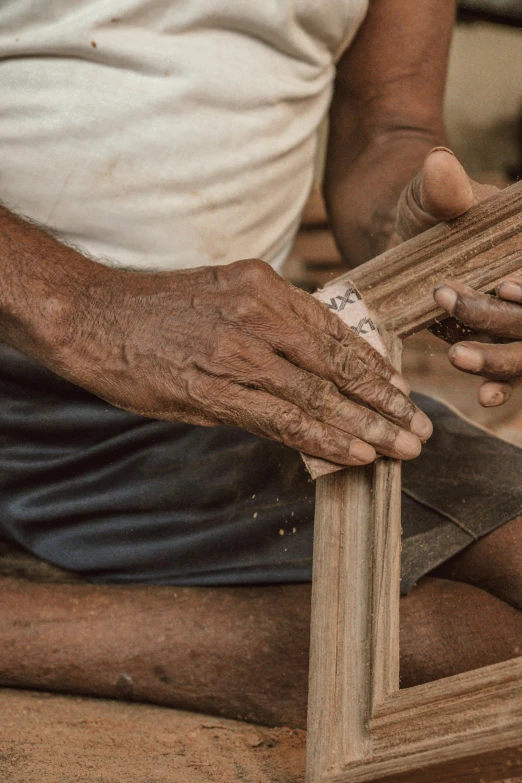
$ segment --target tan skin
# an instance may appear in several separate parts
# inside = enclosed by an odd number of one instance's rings
[[[408,389],[392,368],[315,301],[282,281],[263,262],[247,260],[226,267],[148,274],[111,269],[98,265],[4,209],[0,211],[0,338],[71,380],[123,408],[152,416],[210,426],[223,421],[346,465],[373,461],[377,452],[414,458],[431,426],[402,392]],[[141,699],[270,723],[304,726],[306,717],[310,585],[226,588],[101,587],[89,585],[33,585],[5,579],[0,584],[5,610],[0,617],[0,683]],[[454,8],[453,0],[371,0],[369,13],[355,41],[340,62],[332,107],[325,194],[337,242],[348,264],[354,265],[444,219],[455,217],[491,192],[470,181],[449,152],[431,150],[446,143],[442,120],[442,101]],[[522,550],[522,519],[509,523],[468,549],[465,562],[456,558],[438,578],[426,577],[401,604],[402,666],[404,686],[513,657],[522,649],[522,564],[514,555]],[[458,290],[459,303],[449,303],[448,292],[439,287],[436,300],[474,326],[488,329],[496,336],[520,336],[520,308],[512,285],[498,289],[503,302]],[[484,359],[481,371],[502,388],[520,375],[520,347],[502,344],[477,347]],[[449,358],[462,369],[462,351],[454,346]]]
[[[358,465],[373,461],[377,452],[407,459],[418,455],[423,440],[431,434],[431,424],[402,391],[407,386],[389,363],[320,303],[280,278],[266,263],[256,260],[239,261],[231,265],[161,273],[128,272],[98,265],[5,211],[0,212],[1,250],[16,274],[10,275],[7,306],[0,321],[0,337],[72,381],[121,408],[150,417],[206,426],[225,424],[240,426],[255,434],[279,440],[292,448],[345,465]],[[34,253],[45,260],[35,281]]]

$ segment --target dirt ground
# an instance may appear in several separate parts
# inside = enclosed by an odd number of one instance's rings
[[[0,689],[0,783],[305,783],[305,731],[286,728],[274,729],[148,705],[4,689]],[[511,778],[500,783],[522,783],[522,778]]]
[[[272,729],[154,706],[4,689],[0,691],[0,782],[5,783],[303,783],[305,764],[305,732],[286,728]]]

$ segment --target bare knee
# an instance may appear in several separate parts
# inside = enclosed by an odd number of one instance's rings
[[[522,650],[522,613],[495,597],[471,585],[438,578],[427,577],[420,582],[407,597],[401,598],[401,687],[407,687],[442,678],[516,657]]]
[[[481,588],[522,610],[522,515],[473,543],[469,547],[433,572],[433,575],[465,582]]]

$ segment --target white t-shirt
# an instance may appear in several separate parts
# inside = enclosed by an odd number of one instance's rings
[[[66,239],[96,256],[143,268],[173,269],[224,263],[246,257],[262,257],[279,269],[290,247],[312,181],[317,130],[330,101],[336,61],[355,34],[365,14],[368,0],[51,0],[0,0],[0,200],[20,213],[57,229]]]

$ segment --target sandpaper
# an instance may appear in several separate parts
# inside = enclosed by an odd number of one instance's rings
[[[364,339],[382,355],[386,356],[386,349],[368,309],[357,287],[350,281],[334,281],[312,295],[338,315],[345,324]],[[312,479],[343,469],[343,466],[315,457],[302,454],[303,459]]]

